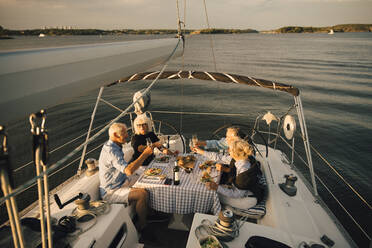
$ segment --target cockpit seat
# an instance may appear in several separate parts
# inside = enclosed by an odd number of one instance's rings
[[[226,205],[225,208],[230,210],[236,215],[238,215],[242,217],[246,217],[252,219],[261,219],[266,213],[266,203],[268,195],[268,189],[267,182],[265,176],[263,174],[259,176],[259,180],[258,182],[260,186],[264,189],[264,195],[263,199],[254,206],[247,209],[242,209]]]

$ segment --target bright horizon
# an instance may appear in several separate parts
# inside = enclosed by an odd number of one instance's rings
[[[177,29],[177,9],[176,0],[162,0],[156,3],[149,0],[112,0],[108,1],[94,0],[87,1],[65,0],[54,1],[36,0],[0,0],[0,24],[3,28],[16,30],[25,29],[35,29],[47,27],[71,27],[75,29],[102,29],[106,30],[119,29]],[[206,0],[210,28],[221,28],[254,29],[259,31],[276,29],[285,26],[308,26],[319,27],[332,26],[340,24],[372,24],[372,0],[232,0],[215,0],[211,1]],[[202,29],[207,27],[203,1],[188,0],[186,8],[186,29]],[[181,19],[184,20],[184,1],[179,0],[179,4]]]

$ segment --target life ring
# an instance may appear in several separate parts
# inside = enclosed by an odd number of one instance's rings
[[[296,129],[296,122],[294,118],[290,115],[286,115],[284,119],[283,125],[283,129],[285,136],[288,140],[291,140],[293,137],[294,133]]]

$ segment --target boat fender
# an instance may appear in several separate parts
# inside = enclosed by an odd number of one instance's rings
[[[296,122],[294,118],[290,115],[286,115],[284,119],[283,125],[283,129],[285,136],[288,140],[291,140],[293,137],[294,133],[296,129]]]
[[[133,102],[137,101],[137,99],[141,98],[134,105],[135,110],[133,111],[138,115],[139,115],[145,112],[148,108],[151,102],[151,97],[149,92],[148,92],[145,94],[143,94],[146,89],[142,89],[142,90],[136,92],[133,96]]]
[[[286,179],[285,183],[280,183],[279,185],[282,190],[288,195],[291,196],[295,196],[297,192],[297,187],[294,185],[297,180],[297,177],[292,174],[288,175],[283,176],[286,178]]]

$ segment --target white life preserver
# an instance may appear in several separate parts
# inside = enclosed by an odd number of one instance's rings
[[[291,140],[293,137],[294,133],[296,129],[296,122],[294,118],[290,115],[286,115],[284,119],[283,125],[283,129],[285,136],[288,140]]]

